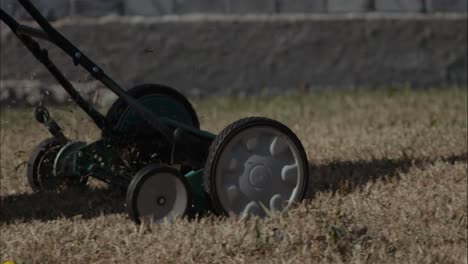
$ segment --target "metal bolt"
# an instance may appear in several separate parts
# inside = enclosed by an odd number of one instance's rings
[[[166,198],[162,196],[161,196],[157,198],[157,204],[161,206],[165,204],[166,202]]]
[[[80,52],[76,52],[75,55],[76,60],[77,59],[81,58],[81,53]]]
[[[99,72],[99,68],[97,67],[93,67],[93,72],[98,73]]]

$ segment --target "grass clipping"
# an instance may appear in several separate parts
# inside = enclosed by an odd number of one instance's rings
[[[164,224],[156,226],[135,226],[126,216],[122,197],[101,184],[91,182],[89,189],[57,194],[33,194],[27,185],[24,163],[35,145],[48,136],[44,129],[34,122],[30,110],[1,110],[1,204],[0,217],[1,239],[1,261],[13,260],[17,263],[318,263],[326,262],[339,263],[467,263],[467,97],[466,90],[449,90],[324,93],[285,97],[203,100],[194,102],[204,129],[216,132],[241,117],[259,115],[276,119],[290,126],[302,140],[310,160],[310,185],[308,199],[297,207],[283,214],[266,219],[239,220],[210,217],[191,222],[181,220],[174,224]],[[99,138],[99,132],[79,110],[60,107],[51,111],[71,138],[90,141]]]

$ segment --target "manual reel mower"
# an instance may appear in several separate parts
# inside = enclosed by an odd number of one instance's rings
[[[294,133],[286,126],[274,120],[258,117],[245,118],[230,124],[217,135],[201,130],[197,115],[187,98],[175,90],[163,85],[141,85],[125,91],[100,68],[51,26],[47,21],[28,0],[18,0],[43,30],[37,29],[20,24],[0,8],[0,17],[29,50],[49,71],[63,87],[80,108],[84,110],[102,131],[101,139],[91,144],[68,139],[44,106],[36,107],[35,118],[50,131],[52,137],[45,140],[36,147],[28,163],[27,178],[33,191],[66,191],[69,187],[85,185],[89,176],[103,181],[116,188],[126,189],[126,206],[130,218],[136,222],[149,222],[156,223],[188,215],[194,215],[211,210],[218,215],[243,217],[253,215],[262,217],[277,212],[282,212],[304,198],[308,182],[308,160],[302,144]],[[82,67],[119,97],[104,116],[87,103],[50,59],[46,50],[41,48],[33,37],[49,41],[60,48],[73,59],[75,65]]]

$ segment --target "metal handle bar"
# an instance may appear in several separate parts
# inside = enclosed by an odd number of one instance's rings
[[[50,39],[48,35],[43,31],[39,29],[31,27],[24,25],[18,25],[17,30],[16,28],[17,33],[21,35],[25,35],[36,38],[44,40],[51,42],[55,44],[52,39]]]
[[[94,78],[102,83],[123,100],[146,121],[153,128],[162,135],[168,143],[173,144],[173,139],[168,127],[159,121],[158,116],[141,105],[134,98],[130,96],[112,79],[99,67],[76,47],[72,43],[56,30],[52,26],[29,0],[18,0],[25,9],[44,31],[32,28],[20,24],[0,8],[0,19],[5,22],[24,44],[33,54],[49,71],[65,89],[79,106],[89,115],[101,130],[107,129],[106,121],[104,117],[82,98],[73,86],[53,63],[48,57],[46,50],[40,48],[39,44],[30,37],[30,36],[48,40],[56,45],[71,57],[76,65],[79,65],[91,74]]]

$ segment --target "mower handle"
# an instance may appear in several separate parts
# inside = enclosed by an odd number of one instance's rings
[[[48,41],[54,44],[57,44],[51,39],[50,39],[48,35],[43,31],[39,29],[19,24],[16,30],[18,34],[22,35],[26,35],[28,36],[37,38]]]
[[[29,0],[17,0],[44,31],[19,24],[16,20],[7,14],[4,10],[0,8],[0,20],[4,21],[29,50],[47,69],[63,87],[72,98],[91,118],[98,127],[102,130],[108,130],[109,126],[105,117],[96,110],[87,102],[80,95],[70,82],[49,58],[46,50],[41,48],[37,42],[30,37],[35,37],[47,40],[51,42],[60,48],[72,58],[76,66],[80,65],[96,79],[106,86],[120,98],[127,103],[129,107],[139,114],[150,126],[163,136],[167,143],[173,144],[173,138],[168,127],[159,120],[158,116],[141,105],[123,89],[99,67],[53,27]]]

